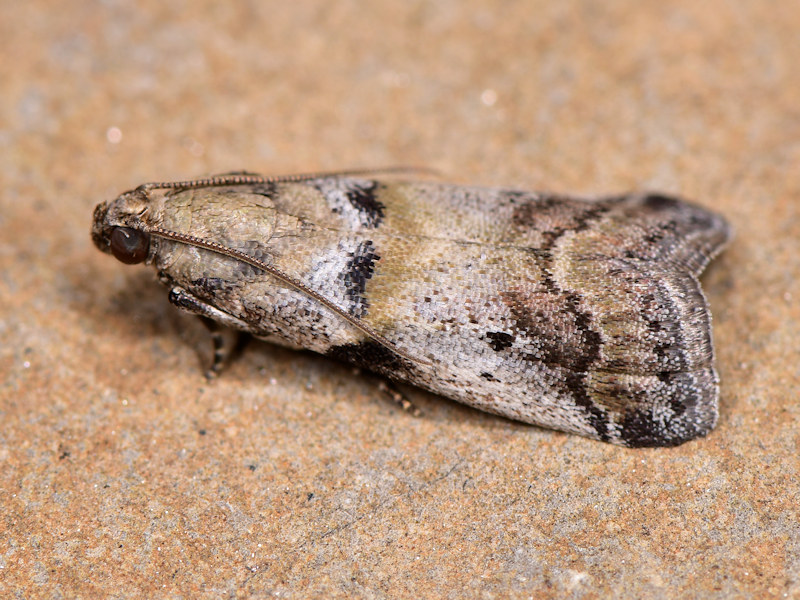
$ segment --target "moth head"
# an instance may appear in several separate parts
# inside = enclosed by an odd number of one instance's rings
[[[136,264],[146,261],[150,252],[150,235],[143,220],[149,209],[149,199],[143,190],[135,190],[121,195],[112,201],[105,201],[96,207],[93,215],[92,240],[101,251],[111,254],[120,261],[126,264]]]

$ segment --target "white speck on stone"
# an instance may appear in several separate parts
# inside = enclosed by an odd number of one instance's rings
[[[122,133],[121,129],[115,126],[107,128],[106,134],[106,138],[109,143],[114,144],[119,144],[122,139]]]

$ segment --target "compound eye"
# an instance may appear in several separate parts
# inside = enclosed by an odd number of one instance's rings
[[[148,234],[135,229],[122,227],[115,227],[110,236],[110,246],[113,256],[123,263],[128,264],[135,264],[143,262],[148,256],[150,237]]]

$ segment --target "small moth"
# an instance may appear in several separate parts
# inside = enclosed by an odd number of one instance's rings
[[[504,417],[631,447],[674,446],[707,433],[717,423],[718,379],[714,366],[710,312],[697,277],[731,237],[724,218],[682,200],[658,194],[630,194],[591,200],[522,191],[448,185],[434,182],[382,180],[367,172],[269,177],[239,173],[181,182],[145,184],[95,208],[92,232],[94,244],[123,262],[152,264],[169,290],[169,301],[184,310],[283,346],[312,350]]]

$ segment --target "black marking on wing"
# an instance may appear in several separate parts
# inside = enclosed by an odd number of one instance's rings
[[[326,356],[365,368],[369,370],[400,381],[406,380],[411,370],[409,362],[376,341],[366,341],[361,343],[346,344],[332,347],[326,352]]]
[[[358,180],[340,180],[333,182],[324,179],[312,184],[326,197],[331,207],[332,212],[346,216],[353,211],[361,227],[374,229],[381,224],[385,216],[386,206],[378,200],[379,194],[383,186],[379,182]]]
[[[567,305],[574,316],[577,329],[581,332],[582,345],[581,352],[575,355],[562,357],[569,366],[566,376],[566,384],[577,404],[583,407],[589,415],[589,422],[602,441],[610,440],[609,422],[605,411],[596,405],[588,393],[586,379],[593,365],[601,360],[602,339],[600,334],[592,329],[592,320],[589,314],[578,309],[580,299],[576,296],[570,296]]]
[[[278,193],[278,186],[274,183],[265,183],[261,184],[252,185],[249,189],[251,193],[264,196],[272,199],[276,197]]]
[[[497,352],[501,351],[512,346],[516,338],[514,336],[504,332],[487,332],[485,336],[488,340],[489,345]]]
[[[346,191],[346,195],[349,201],[362,215],[365,225],[372,228],[379,226],[385,215],[385,205],[378,200],[376,193],[379,187],[378,182],[371,182],[367,185],[354,184]]]
[[[375,251],[375,247],[371,239],[359,243],[356,249],[350,253],[351,258],[347,262],[344,271],[338,276],[345,289],[344,293],[348,304],[347,309],[350,314],[360,318],[366,315],[370,304],[365,294],[367,282],[373,275],[375,262],[381,258]]]

